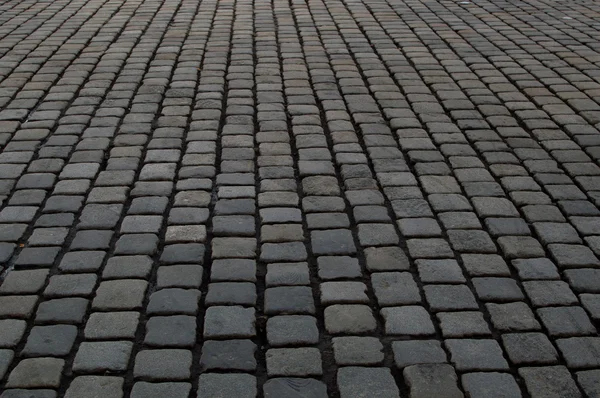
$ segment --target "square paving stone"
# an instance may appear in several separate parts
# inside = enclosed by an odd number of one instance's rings
[[[123,378],[111,376],[78,376],[71,383],[65,394],[65,398],[77,398],[83,396],[94,398],[108,397],[121,398],[123,397]]]
[[[14,351],[7,349],[0,349],[0,377],[3,379],[6,374],[6,373],[14,358]]]
[[[594,321],[598,321],[600,318],[600,295],[594,294],[582,294],[580,296],[581,302],[584,308],[589,312],[590,316]]]
[[[2,319],[0,322],[0,347],[15,347],[21,340],[25,332],[27,325],[24,320],[10,319]]]
[[[74,343],[77,333],[77,327],[72,325],[54,325],[52,326],[36,326],[32,328],[25,346],[22,351],[22,355],[27,356],[64,356],[69,353]]]
[[[526,303],[520,302],[514,302],[516,303],[498,304],[486,304],[487,309],[490,314],[492,323],[496,329],[507,332],[514,331],[520,331],[539,330],[542,328],[536,319],[531,309]]]
[[[312,290],[310,287],[290,286],[283,287],[275,287],[266,289],[264,298],[266,314],[314,314],[315,308]]]
[[[146,310],[148,314],[155,315],[164,315],[179,314],[196,315],[199,309],[200,291],[193,289],[185,289],[173,288],[171,289],[165,289],[152,293]]]
[[[299,398],[303,397],[320,398],[327,398],[327,387],[323,382],[308,378],[271,378],[264,384],[263,393],[266,398],[277,398],[282,397]]]
[[[521,218],[486,218],[484,222],[491,235],[495,237],[511,235],[513,236],[517,236],[521,235],[526,236],[531,235],[531,232],[526,222]]]
[[[552,364],[558,362],[558,353],[548,338],[543,333],[512,333],[512,334],[502,334],[502,341],[511,362],[516,365],[533,364]]]
[[[184,380],[189,378],[191,374],[192,354],[190,350],[172,349],[159,349],[155,350],[145,350],[141,351],[136,355],[133,373],[135,378],[142,378],[150,380]]]
[[[73,372],[84,373],[94,373],[110,371],[126,371],[133,346],[133,343],[128,341],[107,341],[105,342],[84,342],[80,345],[74,360],[73,367]]]
[[[523,367],[518,370],[519,375],[523,379],[528,392],[532,398],[580,398],[581,394],[576,384],[567,368],[563,366],[548,366],[544,367]]]
[[[447,362],[446,354],[442,348],[440,342],[436,340],[409,340],[405,341],[395,341],[392,343],[392,347],[394,358],[394,362],[397,367],[401,369],[411,365],[422,364],[445,363]]]
[[[466,280],[457,261],[453,259],[430,260],[424,259],[415,260],[415,263],[418,269],[420,279],[424,283],[464,283]]]
[[[510,276],[511,274],[509,269],[505,261],[501,256],[494,254],[461,254],[461,258],[466,269],[469,275],[474,276]]]
[[[472,201],[476,211],[481,218],[492,217],[518,217],[519,213],[512,203],[509,199],[489,197],[474,197]]]
[[[18,294],[37,293],[44,287],[49,271],[44,269],[40,270],[34,270],[12,271],[7,274],[0,288],[0,293],[5,294],[17,293]]]
[[[57,358],[31,358],[21,360],[9,375],[6,384],[6,388],[37,388],[50,387],[59,388],[60,382],[65,361]]]
[[[535,307],[558,305],[568,305],[577,303],[577,299],[567,283],[560,281],[530,281],[522,283],[527,295]]]
[[[97,278],[95,274],[74,274],[70,275],[56,275],[51,277],[47,286],[43,294],[48,297],[88,296],[91,295],[95,286]]]
[[[315,255],[337,255],[352,254],[356,253],[356,249],[352,235],[350,231],[343,229],[333,229],[335,230],[313,231],[311,233],[311,244],[312,250]]]
[[[269,318],[266,325],[267,337],[270,346],[303,345],[317,344],[319,337],[319,333],[317,326],[316,318],[305,315],[282,315]]]
[[[200,364],[203,369],[208,370],[238,370],[251,372],[256,370],[257,363],[255,357],[257,349],[256,345],[250,340],[236,340],[214,341],[209,341],[205,342],[202,348],[202,355],[200,359]]]
[[[488,339],[449,339],[444,342],[451,355],[451,360],[455,365],[456,369],[460,371],[479,370],[508,370],[508,364],[504,358],[500,347],[496,340]]]
[[[440,326],[444,337],[462,337],[473,336],[490,335],[491,333],[489,328],[481,312],[473,311],[466,311],[462,312],[450,312],[438,313],[437,316],[440,322]]]
[[[558,339],[556,343],[561,353],[565,359],[567,366],[571,369],[592,368],[596,368],[600,366],[600,357],[598,354],[600,351],[600,337],[593,336],[595,337],[574,337],[562,339]]]
[[[257,394],[257,382],[256,377],[248,374],[229,374],[205,373],[199,376],[198,393],[198,397],[216,397],[220,396],[225,397],[250,398],[255,398]]]
[[[220,260],[213,260],[211,268],[211,281],[215,282],[226,281],[243,281],[256,282],[256,261],[248,259],[222,259]]]
[[[472,373],[464,374],[461,378],[463,386],[469,396],[473,398],[518,398],[522,396],[519,386],[512,375],[507,373],[488,372]]]
[[[149,234],[127,234],[123,235],[117,240],[115,248],[115,254],[124,255],[153,255],[157,250],[159,239],[155,234]]]
[[[136,382],[133,386],[130,397],[133,398],[161,398],[165,397],[174,398],[188,398],[192,387],[191,383],[173,382],[158,383],[140,382]]]
[[[591,370],[587,371],[576,372],[577,380],[579,384],[588,397],[595,397],[600,396],[600,370]]]
[[[361,282],[325,282],[320,285],[320,300],[322,305],[327,305],[339,303],[368,303],[369,301],[367,294],[367,286]]]
[[[59,265],[59,269],[64,272],[94,272],[98,270],[102,264],[103,260],[107,253],[103,251],[80,251],[78,252],[69,252],[64,255]]]
[[[474,212],[446,212],[438,215],[439,220],[446,229],[481,229],[481,223]],[[489,232],[493,235],[492,231]]]
[[[560,279],[560,277],[557,269],[550,259],[546,258],[536,258],[534,259],[518,259],[512,261],[513,266],[517,269],[519,276],[522,280],[558,279]]]
[[[434,311],[457,310],[478,310],[478,305],[470,289],[465,285],[426,285],[424,288],[426,298],[431,307]]]
[[[454,253],[449,244],[444,240],[431,238],[433,239],[411,239],[407,241],[408,249],[409,253],[412,258],[453,258]]]
[[[397,221],[401,234],[406,237],[428,237],[439,236],[441,235],[441,231],[440,227],[436,221],[432,218],[408,218],[404,219],[401,219]]]
[[[132,256],[118,256],[109,258],[102,274],[103,279],[114,279],[133,278],[137,277],[146,279],[149,275],[153,262],[149,256],[141,255],[134,255]]]
[[[310,278],[308,266],[308,263],[303,262],[301,263],[276,263],[267,265],[267,273],[265,279],[266,284],[268,287],[273,286],[282,286],[286,285],[290,286],[297,285],[310,285]]]
[[[589,248],[583,245],[553,244],[549,244],[548,248],[560,268],[569,268],[592,267],[600,267],[600,261]]]
[[[204,244],[194,243],[187,243],[185,244],[178,244],[166,245],[160,258],[160,262],[166,264],[189,263],[204,264],[205,248]]]
[[[256,335],[255,324],[255,312],[254,308],[244,308],[240,306],[215,306],[207,309],[205,314],[204,327],[204,336],[206,339],[231,338],[237,338],[252,337]]]
[[[358,261],[358,259],[344,256],[319,256],[317,260],[319,278],[323,280],[353,279],[361,277],[362,273]]]
[[[0,316],[4,317],[23,318],[27,319],[31,316],[39,299],[38,296],[0,296]]]
[[[574,269],[570,270],[566,270],[564,273],[570,285],[575,291],[579,292],[600,293],[600,269]]]
[[[87,340],[115,339],[133,339],[136,333],[140,315],[138,312],[124,312],[95,312],[90,315],[85,327],[84,334]]]
[[[544,244],[559,243],[581,243],[581,239],[578,235],[577,232],[570,224],[566,223],[539,222],[541,223],[534,223],[533,226],[536,232]]]
[[[207,234],[205,225],[177,225],[167,227],[165,238],[166,243],[194,243],[205,242]]]
[[[447,233],[454,250],[461,252],[482,253],[496,253],[496,248],[490,237],[486,232],[477,230],[449,230]]]
[[[113,235],[113,231],[95,230],[82,230],[78,231],[69,248],[71,250],[89,250],[108,249]]]
[[[31,235],[27,241],[30,246],[42,246],[61,245],[64,243],[69,231],[68,228],[57,228],[36,228]]]
[[[584,309],[576,305],[571,307],[555,307],[541,308],[537,310],[538,315],[551,336],[563,336],[592,335],[596,333],[596,330]]]
[[[337,375],[337,384],[341,398],[356,398],[365,396],[369,396],[376,390],[378,398],[400,398],[399,391],[394,379],[389,369],[385,368],[349,367],[343,367],[338,370]]]
[[[161,289],[169,287],[190,288],[199,288],[202,282],[204,268],[199,265],[185,264],[184,265],[162,266],[157,269],[157,279],[156,286]]]
[[[364,251],[367,269],[372,272],[383,271],[408,270],[410,269],[410,263],[404,251],[398,247],[368,247]]]
[[[157,346],[192,347],[196,342],[196,321],[195,317],[182,315],[174,315],[176,316],[152,317],[146,322],[146,333],[144,343],[148,345]]]
[[[161,228],[163,220],[162,216],[142,215],[129,215],[124,218],[120,230],[120,234],[133,233],[158,233]]]
[[[358,224],[358,236],[360,244],[364,247],[373,246],[395,245],[400,241],[393,225],[389,224],[362,224]]]
[[[369,365],[381,363],[384,357],[383,350],[383,346],[377,338],[371,337],[366,337],[350,336],[348,337],[335,337],[332,339],[335,359],[337,365]]]
[[[284,243],[266,243],[261,245],[261,250],[260,259],[265,262],[294,261],[305,261],[307,258],[307,252],[304,243],[300,242],[288,242]]]
[[[147,287],[147,281],[131,279],[125,279],[121,280],[103,281],[99,286],[96,292],[96,296],[92,303],[93,309],[112,310],[118,309],[122,310],[131,309],[137,309],[142,307],[144,297]]]
[[[410,391],[411,398],[424,398],[441,396],[449,398],[463,398],[464,396],[458,387],[458,379],[455,370],[451,365],[445,364],[417,364],[405,368],[403,374]]]
[[[256,258],[256,238],[214,238],[212,241],[212,257],[216,259],[217,258]]]
[[[406,335],[419,336],[435,334],[435,329],[429,314],[425,308],[420,306],[405,306],[401,307],[395,307],[385,308],[381,310],[381,314],[384,319],[385,327],[385,333],[388,335]]]
[[[388,306],[421,303],[421,297],[418,287],[411,274],[407,272],[383,272],[381,273],[373,273],[371,276],[371,281],[377,301],[381,307]]]
[[[267,372],[269,376],[317,376],[322,374],[321,354],[317,348],[304,347],[302,348],[274,348],[270,349],[266,352]]]
[[[211,283],[208,287],[208,292],[205,298],[205,304],[208,305],[236,305],[254,306],[256,302],[256,297],[257,297],[255,284],[247,282],[224,282],[220,283]]]
[[[506,257],[510,259],[515,258],[527,258],[544,257],[545,253],[542,247],[538,241],[532,237],[520,236],[501,236],[497,241]]]
[[[484,301],[504,302],[507,301],[518,301],[523,299],[524,295],[514,279],[508,278],[490,278],[485,277],[481,278],[473,278],[472,280],[477,294],[480,299]]]
[[[324,312],[325,322],[325,327],[330,334],[363,334],[374,331],[377,325],[374,317],[372,311],[369,306],[363,305],[347,305],[338,304],[327,307]]]

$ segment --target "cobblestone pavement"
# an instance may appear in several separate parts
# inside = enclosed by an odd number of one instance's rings
[[[0,289],[0,384],[1,398],[118,397],[424,398],[600,397],[600,3],[588,1],[299,0],[1,0],[0,7],[0,261],[3,267]]]

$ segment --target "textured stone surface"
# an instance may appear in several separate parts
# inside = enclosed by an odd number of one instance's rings
[[[398,397],[573,397],[597,395],[600,307],[600,89],[598,2],[366,0],[257,1],[247,0],[67,0],[43,1],[4,1],[0,6],[0,379],[1,397],[113,396],[118,397]]]

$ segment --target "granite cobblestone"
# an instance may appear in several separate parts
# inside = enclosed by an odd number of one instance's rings
[[[0,1],[0,397],[309,397],[592,397],[600,394],[600,96],[597,7],[593,2],[556,3],[551,1],[293,0],[61,0],[46,2]]]

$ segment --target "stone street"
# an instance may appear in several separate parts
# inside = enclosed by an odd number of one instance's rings
[[[600,3],[586,0],[85,0],[0,0],[0,398],[519,398],[599,398],[600,391]]]

